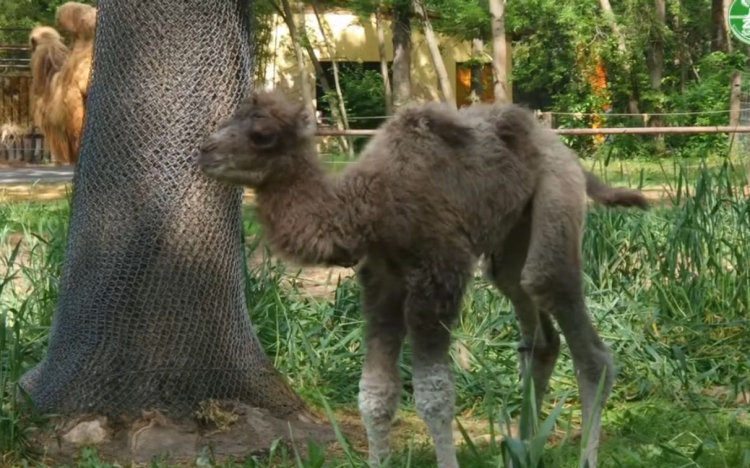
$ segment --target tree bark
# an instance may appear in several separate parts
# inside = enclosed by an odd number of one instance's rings
[[[732,75],[731,81],[730,102],[730,117],[729,126],[737,126],[740,124],[742,93],[742,76],[740,71],[735,71]]]
[[[654,0],[655,13],[659,29],[651,38],[651,46],[648,52],[648,64],[651,86],[652,90],[661,91],[661,86],[663,77],[664,61],[664,51],[663,30],[666,26],[666,0]]]
[[[210,399],[241,401],[281,416],[299,413],[305,406],[267,358],[249,320],[246,297],[241,221],[242,190],[205,178],[193,162],[203,139],[238,108],[253,82],[248,6],[244,0],[164,0],[157,2],[137,2],[133,0],[102,0],[99,4],[93,70],[79,162],[75,174],[69,230],[59,294],[45,360],[21,380],[38,410],[45,413],[122,415],[157,409],[171,416],[192,416],[200,403]]]
[[[338,112],[340,113],[341,121],[344,129],[350,129],[349,125],[345,102],[340,84],[338,67],[335,50],[328,40],[323,22],[319,14],[316,1],[312,1],[312,8],[322,36],[324,44],[326,48],[331,61],[335,88],[337,99]],[[347,144],[345,148],[348,152],[351,158],[354,156],[354,149],[350,140],[346,139]],[[301,10],[304,4],[300,3]]]
[[[730,43],[728,27],[727,28],[725,7],[727,7],[726,0],[712,0],[711,15],[712,19],[711,24],[711,33],[712,37],[711,44],[711,51],[729,52]]]
[[[411,15],[412,17],[411,5],[408,0],[395,0],[393,6],[392,37],[394,56],[392,69],[393,77],[393,105],[394,109],[398,109],[408,103],[411,99],[412,90],[411,81],[411,47],[412,43],[411,30]]]
[[[455,108],[457,107],[455,98],[445,65],[439,47],[438,40],[435,34],[426,9],[422,0],[413,0],[414,10],[422,24],[426,40],[437,76],[443,99],[447,103]]]
[[[376,30],[381,71],[383,79],[385,106],[387,116],[393,115],[393,94],[390,80],[386,53],[385,44],[385,33],[382,22],[382,6],[380,3],[376,10],[375,16],[376,20]]]
[[[298,36],[296,25],[294,23],[293,16],[289,7],[289,0],[281,0],[283,4],[287,4],[283,9],[274,4],[277,13],[282,17],[288,28],[293,42],[297,37],[297,43],[303,46],[314,67],[317,77],[320,81],[321,87],[326,95],[330,95],[332,89],[321,65],[309,41],[304,41],[300,40],[302,37],[301,32]],[[338,102],[331,109],[336,127],[340,130],[346,129],[339,109],[340,104]],[[350,145],[348,140],[344,137],[339,137],[341,148],[350,153]],[[300,6],[305,7],[302,3]]]
[[[664,66],[664,30],[666,27],[666,0],[654,0],[654,14],[656,15],[657,27],[651,29],[656,32],[652,34],[651,41],[651,46],[648,52],[648,64],[651,89],[661,98],[662,85]],[[649,120],[649,125],[655,127],[660,127],[664,126],[664,118],[661,114],[653,117]],[[657,134],[655,138],[658,150],[663,152],[664,148],[664,134]],[[661,103],[657,103],[654,109],[658,113],[662,113],[664,109],[661,105]]]
[[[290,5],[289,0],[281,0],[281,4],[283,9],[293,48],[295,52],[295,56],[299,72],[300,84],[302,91],[303,100],[309,111],[313,111],[314,107],[310,84],[301,45],[302,38],[294,21],[294,16]],[[304,28],[304,15],[301,19]]]
[[[733,50],[732,35],[727,21],[732,0],[723,0],[723,15],[722,19],[723,21],[723,25],[727,39],[727,46],[726,51],[730,54]]]
[[[635,80],[634,71],[631,65],[631,56],[627,44],[626,39],[620,28],[609,0],[600,0],[600,4],[603,11],[603,15],[608,22],[617,41],[618,45],[618,50],[623,61],[623,66],[626,76],[629,76],[633,85],[633,91],[629,97],[629,111],[633,114],[640,114],[638,102],[636,97]]]
[[[481,102],[484,94],[484,64],[483,60],[484,52],[484,42],[480,39],[474,39],[472,42],[472,57],[475,62],[471,68],[471,87],[470,100],[473,102]]]
[[[507,53],[507,47],[505,27],[505,0],[489,0],[489,4],[492,21],[493,62],[494,80],[494,97],[496,102],[507,102],[509,94],[508,90]]]
[[[677,60],[680,71],[680,92],[684,93],[686,89],[688,70],[686,45],[685,44],[686,40],[682,21],[682,9],[681,0],[675,0],[675,14],[673,20],[674,20],[675,34],[677,38],[678,45]]]

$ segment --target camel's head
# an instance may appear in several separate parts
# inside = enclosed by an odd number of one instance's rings
[[[62,40],[61,35],[54,28],[46,26],[36,26],[31,32],[29,38],[29,44],[33,53],[38,47],[50,44],[61,44]]]
[[[96,24],[97,10],[96,8],[86,4],[71,1],[64,4],[59,7],[56,13],[56,20],[61,29],[75,38],[87,40],[92,40],[94,37]]]
[[[292,102],[279,92],[254,92],[241,105],[237,112],[205,140],[197,163],[205,174],[215,179],[241,184],[250,187],[258,187],[270,179],[274,174],[278,174],[295,162],[309,146],[315,131],[315,119],[303,105]]]

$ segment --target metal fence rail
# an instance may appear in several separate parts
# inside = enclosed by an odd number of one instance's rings
[[[704,126],[682,127],[639,127],[617,128],[556,128],[551,130],[561,135],[613,135],[636,134],[705,134],[728,133],[750,133],[750,125],[745,125],[741,126]],[[322,129],[316,131],[317,136],[339,136],[352,137],[373,136],[377,130],[365,129],[356,130]]]

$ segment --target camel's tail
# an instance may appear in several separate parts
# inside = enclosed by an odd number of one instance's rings
[[[597,202],[607,206],[636,207],[646,211],[650,206],[649,202],[642,192],[634,189],[614,187],[608,185],[602,181],[591,172],[584,170],[586,178],[586,191],[589,197]]]
[[[550,145],[553,140],[551,130],[541,127],[531,112],[522,106],[511,104],[496,108],[491,118],[495,120],[495,128],[501,139],[514,151],[521,152],[530,145]],[[618,188],[607,185],[592,173],[586,170],[581,166],[586,178],[586,191],[588,196],[599,203],[609,206],[636,207],[646,211],[650,207],[649,202],[641,191],[627,188]],[[541,129],[544,135],[533,135],[534,129]],[[569,148],[565,147],[567,151],[571,151],[571,158],[579,159]],[[555,134],[554,141],[564,145]],[[534,141],[541,137],[541,142]]]

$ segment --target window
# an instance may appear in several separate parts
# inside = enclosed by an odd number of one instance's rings
[[[471,104],[470,95],[471,97],[471,82],[472,78],[471,65],[464,63],[456,63],[456,103],[459,108]],[[483,92],[480,98],[481,102],[494,102],[494,75],[491,62],[482,66],[482,84]]]

